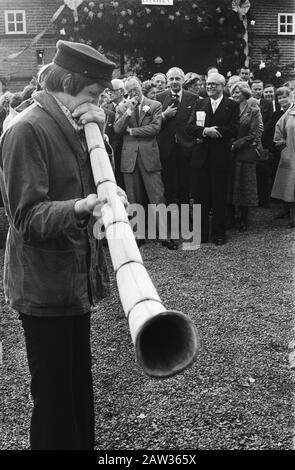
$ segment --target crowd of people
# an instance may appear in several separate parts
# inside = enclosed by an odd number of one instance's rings
[[[237,224],[240,231],[248,230],[248,208],[258,204],[268,208],[270,196],[286,202],[285,212],[290,211],[290,227],[295,224],[295,177],[294,170],[295,114],[293,81],[277,89],[258,80],[250,81],[250,70],[244,69],[227,80],[216,68],[209,69],[204,83],[201,76],[191,72],[185,75],[180,67],[172,67],[166,74],[158,73],[150,80],[142,82],[135,76],[112,79],[115,64],[88,45],[59,40],[53,61],[40,70],[37,81],[17,95],[5,93],[1,99],[0,182],[4,205],[10,228],[7,235],[4,272],[4,288],[6,303],[17,312],[23,328],[30,374],[33,403],[30,432],[30,445],[32,450],[85,450],[94,448],[95,413],[91,366],[90,331],[90,312],[109,291],[109,281],[102,242],[93,236],[94,216],[101,217],[101,207],[106,203],[107,195],[98,197],[92,173],[84,130],[84,124],[95,122],[105,137],[118,185],[124,187],[130,203],[177,204],[201,203],[201,243],[212,241],[217,245],[226,244],[226,231]],[[169,237],[160,241],[169,249],[178,249],[177,241]],[[118,194],[126,208],[127,200],[124,191],[117,189]]]
[[[269,209],[271,199],[286,201],[286,206],[281,216],[291,217],[288,226],[293,226],[295,222],[293,211],[295,196],[294,188],[289,186],[293,180],[292,165],[286,170],[282,170],[281,152],[285,147],[290,148],[289,138],[282,143],[282,121],[276,126],[281,117],[288,111],[287,116],[292,116],[292,107],[295,101],[294,93],[295,81],[290,81],[276,89],[274,85],[251,78],[252,74],[249,68],[244,67],[226,80],[215,67],[210,67],[205,77],[193,72],[184,73],[182,69],[173,66],[166,74],[157,73],[149,80],[142,82],[135,76],[112,80],[112,90],[106,89],[103,95],[102,104],[107,116],[106,132],[114,152],[115,172],[118,183],[126,190],[129,201],[133,203],[165,203],[187,204],[193,201],[202,205],[202,244],[212,239],[218,246],[226,243],[226,230],[236,228],[245,232],[248,228],[248,217],[249,207],[258,206]],[[178,249],[174,240],[169,240],[167,246],[171,249]]]
[[[248,217],[249,207],[258,206],[269,209],[271,198],[286,202],[281,216],[289,219],[288,227],[295,226],[295,198],[292,154],[294,146],[292,132],[292,123],[295,81],[291,80],[278,88],[253,77],[249,67],[242,67],[236,74],[225,79],[213,65],[204,76],[194,72],[184,73],[180,67],[173,67],[166,73],[156,73],[151,79],[144,81],[133,75],[112,79],[111,85],[100,94],[99,105],[105,112],[105,133],[117,183],[126,190],[129,202],[143,205],[165,203],[188,204],[193,202],[202,204],[202,244],[211,240],[218,245],[226,244],[226,230],[236,228],[245,232],[248,228]],[[7,91],[0,97],[0,133],[14,116],[29,106],[33,101],[33,94],[44,87],[44,80],[51,67],[51,63],[43,67],[36,78],[20,92],[14,93]],[[169,238],[162,244],[173,250],[178,248],[177,241]],[[138,234],[138,246],[145,242],[145,234]]]

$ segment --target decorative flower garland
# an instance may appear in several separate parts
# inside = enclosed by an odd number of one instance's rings
[[[248,30],[248,23],[247,14],[251,7],[251,4],[249,0],[233,0],[232,3],[232,9],[239,14],[240,19],[243,24],[244,28],[244,32],[243,39],[245,41],[244,52],[245,57],[245,61],[244,65],[249,66],[250,57],[249,56],[249,51]]]
[[[221,37],[222,50],[220,52],[219,63],[225,67],[230,66],[234,58],[234,67],[249,63],[248,25],[250,21],[248,15],[251,5],[249,0],[210,0],[210,2],[203,0],[174,0],[174,6],[153,6],[149,7],[142,5],[140,0],[103,1],[63,0],[68,9],[59,22],[59,27],[60,36],[68,40],[83,42],[97,47],[102,43],[111,49],[115,50],[123,46],[128,49],[134,47],[135,42],[140,49],[146,39],[145,34],[149,40],[155,37],[158,28],[165,28],[168,34],[175,28],[181,29],[182,35],[191,34],[195,36],[196,32]],[[95,39],[100,33],[100,40]]]

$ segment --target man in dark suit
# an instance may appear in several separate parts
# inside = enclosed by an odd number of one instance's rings
[[[251,85],[252,95],[257,101],[260,107],[261,112],[263,120],[264,128],[268,125],[271,120],[273,111],[272,103],[268,100],[264,98],[263,97],[263,82],[260,80],[254,80]]]
[[[264,130],[261,141],[262,141],[263,148],[268,149],[269,135],[271,127],[272,121],[273,110],[273,106],[271,101],[263,98],[263,82],[260,80],[254,80],[251,86],[252,95],[257,101],[260,107],[262,118],[263,120]],[[265,208],[269,207],[269,201],[271,186],[271,167],[270,160],[265,160],[263,161],[258,161],[256,166],[257,186],[259,206]]]
[[[275,93],[276,90],[274,85],[270,84],[266,84],[264,87],[263,94],[263,98],[271,103],[273,108],[273,112],[279,111],[280,107],[276,98]]]
[[[226,244],[226,210],[228,183],[231,165],[231,139],[237,135],[239,124],[239,107],[236,102],[224,96],[223,92],[225,84],[225,79],[220,73],[211,73],[206,80],[206,86],[208,97],[195,103],[186,129],[187,133],[195,139],[195,143],[192,154],[191,166],[193,173],[193,193],[195,202],[201,204],[201,229],[202,243],[209,242],[209,210],[213,209],[211,236],[213,242],[218,245]]]
[[[184,73],[180,68],[174,67],[167,72],[167,78],[170,89],[156,95],[156,99],[162,103],[163,110],[162,115],[163,120],[161,130],[157,138],[159,147],[162,167],[162,174],[166,199],[168,204],[173,202],[182,203],[189,203],[190,193],[190,163],[193,140],[185,133],[185,128],[193,107],[194,103],[198,100],[198,96],[183,89]]]

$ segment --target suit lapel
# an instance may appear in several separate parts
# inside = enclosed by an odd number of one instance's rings
[[[249,114],[250,108],[249,104],[246,104],[244,108],[240,112],[240,124],[246,121]]]
[[[186,95],[185,90],[183,90],[182,94],[182,98],[179,105],[179,111],[181,111],[187,106],[188,98],[187,93]]]
[[[225,105],[225,101],[224,97],[223,97],[219,105],[215,111],[214,115],[213,112],[212,110],[212,113],[214,116],[214,117],[218,116],[218,114],[222,113],[224,109]],[[210,101],[210,105],[211,109],[212,109],[211,103]]]
[[[139,119],[139,125],[140,127],[146,113],[143,110],[143,108],[146,104],[147,106],[146,98],[144,98],[142,103],[141,105]]]
[[[166,93],[166,95],[164,99],[162,107],[163,107],[163,111],[165,111],[169,105],[170,105],[172,100],[171,97],[171,92],[168,90]]]
[[[214,115],[213,115],[210,98],[206,98],[202,101],[207,101],[203,104],[200,100],[200,104],[203,105],[202,107],[204,110],[206,114],[205,123],[205,127],[211,125],[212,120]]]

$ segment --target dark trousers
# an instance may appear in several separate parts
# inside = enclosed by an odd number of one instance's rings
[[[192,186],[193,192],[194,202],[201,204],[201,231],[202,239],[205,240],[209,238],[209,212],[212,207],[213,210],[211,236],[213,240],[221,237],[221,238],[225,237],[226,227],[226,211],[228,174],[225,172],[212,170],[208,162],[206,164],[202,169],[194,169],[192,174],[193,182]]]
[[[121,158],[122,146],[122,142],[120,141],[113,146],[114,155],[115,171],[114,171],[117,184],[117,185],[123,189],[125,189],[124,180],[123,175],[121,171]]]
[[[25,335],[28,362],[31,375],[31,392],[34,404],[31,421],[30,440],[32,450],[90,450],[94,448],[94,411],[91,366],[90,335],[90,314],[68,317],[36,317],[20,314]]]
[[[177,202],[180,204],[188,204],[191,194],[191,170],[190,166],[191,162],[191,149],[183,147],[179,144],[175,144],[174,150],[176,155],[175,154],[176,166],[176,190]]]
[[[190,167],[191,153],[191,148],[186,148],[175,142],[169,157],[165,159],[161,159],[162,169],[162,176],[167,204],[173,203],[184,204],[189,202],[191,190],[191,171]]]
[[[267,161],[261,161],[256,163],[256,168],[257,188],[259,205],[264,205],[269,203],[269,199],[271,190],[271,181],[272,173],[270,161],[266,160]]]
[[[161,174],[164,187],[165,201],[166,199],[167,205],[171,203],[176,202],[176,166],[175,155],[171,154],[170,156],[171,158],[161,160],[162,170]]]

